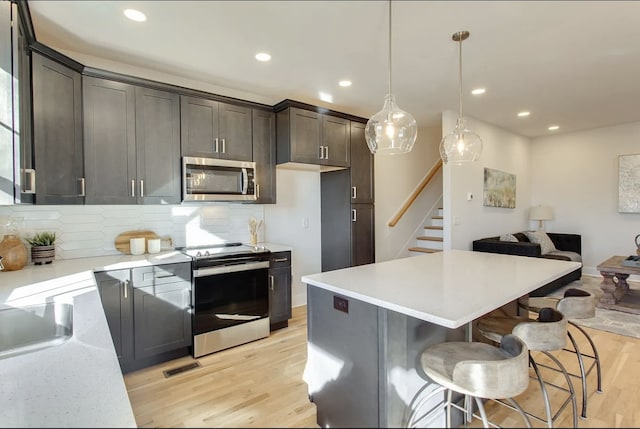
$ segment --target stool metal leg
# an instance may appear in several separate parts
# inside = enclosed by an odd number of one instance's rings
[[[439,386],[427,395],[423,396],[422,395],[426,388],[432,386],[432,384],[425,384],[415,395],[408,408],[410,412],[406,420],[406,428],[413,428],[417,423],[442,406],[440,403],[438,406],[430,410],[422,416],[418,417],[418,412],[422,406],[437,394],[447,390],[444,386]]]
[[[545,406],[545,411],[547,418],[547,423],[549,428],[553,428],[553,419],[552,419],[550,402],[547,390],[541,374],[539,370],[538,366],[532,356],[530,354],[529,359],[530,363],[536,374],[537,379],[539,383],[542,393]]]
[[[587,417],[586,413],[587,407],[587,376],[585,372],[584,364],[581,353],[579,347],[571,333],[567,331],[568,336],[573,346],[578,359],[579,366],[580,370],[582,390],[582,407],[581,418],[586,419]]]
[[[575,327],[575,328],[581,332],[590,344],[593,353],[593,357],[595,361],[596,365],[597,379],[597,392],[602,394],[602,386],[601,367],[599,355],[597,351],[596,347],[590,335],[580,326],[573,322],[569,320],[568,323]]]
[[[555,364],[561,369],[566,381],[569,388],[571,403],[572,403],[573,427],[578,427],[577,407],[575,397],[575,391],[570,377],[566,370],[559,360],[555,356],[550,353],[545,351],[544,354],[554,361]],[[566,404],[566,400],[561,409],[562,410]]]

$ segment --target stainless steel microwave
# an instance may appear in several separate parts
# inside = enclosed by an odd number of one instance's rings
[[[183,156],[182,168],[182,201],[249,201],[257,199],[255,178],[256,162],[239,161],[200,157]]]

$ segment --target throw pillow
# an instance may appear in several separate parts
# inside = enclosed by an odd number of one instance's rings
[[[499,239],[500,241],[515,242],[519,242],[519,240],[512,234],[502,234]]]
[[[545,231],[526,231],[525,233],[530,241],[533,243],[539,244],[541,247],[541,254],[546,254],[553,251],[557,250],[555,246]]]

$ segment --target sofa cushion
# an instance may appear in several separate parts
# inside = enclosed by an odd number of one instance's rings
[[[527,236],[522,232],[519,232],[512,235],[518,239],[519,242],[530,242]]]
[[[569,251],[555,250],[544,254],[545,258],[565,260],[569,261],[582,262],[581,255],[575,252]]]
[[[557,250],[554,244],[547,234],[543,231],[526,231],[525,233],[529,240],[533,243],[539,244],[541,248],[541,254],[545,255],[550,252]]]
[[[502,234],[499,239],[501,241],[516,242],[520,241],[512,234]]]

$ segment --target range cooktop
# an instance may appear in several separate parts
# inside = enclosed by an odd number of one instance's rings
[[[258,254],[271,252],[263,246],[254,246],[243,244],[239,242],[231,242],[227,243],[215,244],[209,245],[189,246],[176,249],[195,259],[212,258],[224,257],[232,255]]]

